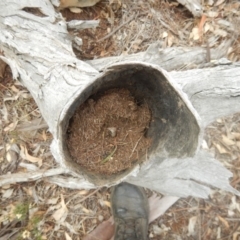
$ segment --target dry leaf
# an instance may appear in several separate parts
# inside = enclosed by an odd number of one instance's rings
[[[87,214],[91,213],[90,212],[90,210],[89,210],[80,204],[81,206],[82,211]]]
[[[226,145],[231,146],[235,144],[235,142],[230,139],[225,135],[222,135],[222,139],[223,141]]]
[[[80,8],[75,7],[72,7],[68,9],[73,13],[81,13],[82,11],[82,9]]]
[[[160,199],[156,194],[153,194],[149,199],[149,205],[150,211],[149,222],[151,222],[158,218],[160,216],[164,214],[179,198],[180,197],[168,196],[164,196],[164,197]]]
[[[188,234],[186,235],[190,236],[194,236],[195,234],[195,228],[197,220],[197,216],[193,216],[195,217],[191,217],[189,220],[188,229]]]
[[[214,145],[218,150],[220,154],[224,154],[229,152],[224,148],[224,147],[219,144],[215,143],[213,143]]]
[[[11,123],[7,126],[4,128],[5,133],[6,132],[10,132],[14,130],[15,130],[16,127],[18,123],[18,121],[14,121],[16,122]]]
[[[217,237],[215,238],[220,239],[221,239],[221,228],[219,226],[217,229]]]
[[[174,40],[174,36],[170,34],[167,39],[168,47],[171,47],[173,44]]]
[[[57,204],[59,197],[54,198],[48,199],[46,203],[49,204]]]
[[[4,102],[2,102],[2,109],[0,109],[1,115],[2,115],[2,119],[5,123],[9,123],[9,119],[8,118],[9,116],[8,111]]]
[[[33,163],[38,163],[39,168],[42,164],[42,158],[32,157],[34,156],[29,155],[27,150],[25,146],[20,145],[21,150],[20,151],[20,156],[24,159]]]
[[[18,158],[18,154],[14,151],[8,151],[6,155],[6,158],[9,163],[15,161],[16,162]]]
[[[168,33],[167,32],[163,32],[162,35],[163,40],[164,38],[168,37]]]
[[[110,208],[111,208],[111,203],[108,201],[103,201],[104,205]]]
[[[158,225],[153,225],[153,230],[154,234],[158,235],[162,235],[160,234],[165,233],[169,231],[170,229],[171,231],[171,228],[166,226],[167,225],[161,224],[161,227],[157,226]]]
[[[104,201],[103,199],[99,199],[99,203],[103,208],[103,206],[107,206],[107,207],[111,208],[111,205],[109,201]]]
[[[226,228],[229,229],[229,225],[227,221],[219,215],[217,216],[219,220],[223,223]]]
[[[160,235],[164,232],[163,231],[158,225],[153,225],[152,228],[154,234],[156,235]]]
[[[10,87],[13,92],[18,93],[20,90],[15,87],[15,85],[13,85]]]
[[[231,132],[231,134],[234,138],[232,139],[240,140],[240,133],[236,132]]]
[[[213,31],[214,30],[213,26],[208,23],[205,23],[204,28],[204,33],[207,33],[209,31]]]
[[[213,6],[214,2],[214,0],[208,0],[207,4],[210,6]]]
[[[5,191],[4,192],[2,195],[2,198],[7,198],[11,197],[12,194],[14,189],[12,188],[10,188]]]
[[[78,193],[78,194],[83,195],[85,195],[89,193],[89,190],[80,190]]]
[[[211,18],[215,18],[220,14],[218,12],[210,11],[209,11],[205,14],[209,17]]]
[[[192,30],[192,32],[190,34],[190,38],[192,38],[194,40],[199,40],[200,36],[199,35],[199,31],[198,27],[194,27]]]
[[[73,234],[77,234],[79,233],[75,230],[76,228],[76,226],[70,224],[69,222],[65,221],[61,223],[62,226],[67,228],[69,233]]]
[[[105,49],[104,51],[103,49],[100,54],[100,57],[104,57],[106,53]]]
[[[240,236],[240,232],[235,232],[233,235],[233,240],[239,240],[238,236],[239,237]]]
[[[229,217],[233,217],[235,215],[234,211],[230,210],[228,210],[228,215]]]
[[[225,0],[219,0],[213,5],[218,6],[225,2]]]
[[[42,132],[42,137],[45,142],[47,139],[46,131],[44,129]]]
[[[101,0],[60,0],[60,4],[59,7],[61,8],[78,7],[88,7],[93,6],[98,2]]]
[[[218,24],[223,26],[224,28],[230,30],[234,30],[234,28],[233,24],[228,21],[224,19],[219,19],[217,22]]]
[[[15,162],[17,161],[19,157],[19,153],[20,151],[18,145],[14,144],[7,144],[6,147],[7,152],[6,157],[6,158],[9,163],[11,162]]]
[[[238,210],[239,213],[240,211],[240,204],[236,202],[236,196],[234,196],[231,198],[232,202],[229,207],[229,210],[236,210],[234,209]]]
[[[19,91],[14,95],[11,97],[6,97],[2,98],[4,99],[4,102],[9,101],[14,101],[19,100],[17,99],[21,96],[24,98],[29,98],[30,95],[28,94],[26,90],[22,90],[24,91]]]
[[[226,31],[222,29],[216,29],[212,32],[214,32],[214,34],[219,36],[226,37],[228,35],[227,31]]]
[[[240,149],[240,141],[237,141],[236,144],[239,149]]]
[[[68,212],[68,210],[65,204],[64,199],[62,193],[61,195],[61,207],[53,213],[52,217],[58,222],[62,222],[66,219]]]
[[[68,234],[67,232],[63,233],[65,234],[65,239],[68,240],[72,240],[72,239]]]

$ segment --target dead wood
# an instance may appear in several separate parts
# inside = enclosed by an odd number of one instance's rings
[[[72,177],[81,182],[81,188],[92,188],[92,184],[82,176],[73,171],[73,167],[65,161],[64,154],[60,146],[62,141],[60,131],[62,120],[73,102],[87,87],[108,71],[116,71],[119,67],[111,65],[119,61],[123,67],[123,60],[127,63],[139,61],[144,64],[154,68],[154,64],[169,70],[181,70],[190,65],[194,67],[201,65],[209,67],[206,48],[171,48],[163,50],[156,44],[145,52],[124,57],[123,56],[84,62],[77,59],[72,50],[72,39],[68,34],[66,21],[56,11],[48,0],[31,2],[25,1],[10,0],[0,3],[0,46],[4,56],[0,56],[11,68],[15,79],[18,78],[30,91],[50,129],[54,139],[51,148],[56,161],[72,175],[63,185],[67,187]],[[201,197],[207,197],[210,191],[209,185],[239,194],[228,184],[228,179],[233,175],[204,150],[199,151],[202,135],[197,136],[198,141],[196,153],[186,157],[176,158],[167,157],[161,153],[156,152],[149,163],[142,166],[136,166],[132,172],[123,177],[119,181],[126,180],[133,183],[150,188],[163,193],[179,196],[186,196],[191,195]],[[220,66],[210,68],[189,70],[187,71],[170,73],[171,83],[177,90],[197,119],[202,132],[204,127],[215,118],[233,113],[238,111],[240,80],[239,65],[229,62],[217,61],[213,64]],[[14,181],[18,182],[36,180],[41,175],[37,172],[29,176],[20,173]],[[31,7],[38,8],[44,16],[39,16],[23,11],[24,7]],[[13,176],[5,175],[1,177],[1,184],[13,183]],[[211,52],[211,57],[218,60],[217,52]],[[59,174],[65,172],[66,170],[59,170]],[[111,68],[106,69],[106,65]],[[104,71],[100,75],[99,71]]]

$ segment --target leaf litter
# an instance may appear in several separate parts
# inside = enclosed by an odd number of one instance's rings
[[[175,1],[134,1],[119,1],[116,9],[106,1],[101,1],[95,7],[83,9],[80,13],[71,13],[66,9],[61,12],[68,19],[100,19],[100,27],[95,29],[89,29],[76,33],[84,39],[81,51],[75,49],[77,56],[83,59],[91,59],[101,57],[135,53],[146,50],[152,42],[159,41],[164,49],[170,46],[199,46],[212,48],[225,45],[225,48],[219,50],[223,55],[232,61],[239,61],[240,55],[239,41],[240,5],[239,1],[205,1],[203,5],[205,18],[196,19],[183,7]],[[0,225],[0,237],[10,239],[16,236],[24,236],[34,238],[34,232],[39,232],[41,239],[81,239],[94,229],[100,229],[97,236],[105,232],[107,227],[113,225],[108,220],[111,215],[109,207],[104,202],[109,203],[109,189],[104,188],[95,190],[74,190],[62,188],[48,182],[46,178],[35,182],[6,185],[0,188]],[[24,160],[20,157],[18,164],[11,165],[14,161],[14,157],[7,155],[8,151],[7,146],[14,144],[25,146],[29,155],[35,158],[42,158],[42,165],[38,166],[38,162],[30,163],[46,170],[55,167],[56,163],[50,153],[49,147],[51,137],[35,103],[26,90],[16,81],[12,81],[10,69],[2,64],[1,77],[0,80],[0,142],[0,174],[27,171],[20,167]],[[239,197],[216,189],[207,200],[198,199],[191,197],[179,200],[159,218],[155,219],[149,226],[149,233],[150,239],[164,238],[169,239],[230,239],[237,240],[240,236],[240,206]],[[240,114],[235,115],[216,121],[206,129],[204,147],[215,154],[216,158],[233,172],[232,186],[240,191]],[[21,214],[14,211],[19,204],[23,210],[27,201],[30,205],[29,216],[22,220],[18,218]],[[53,215],[59,209],[66,213],[64,225],[59,225]],[[115,30],[119,25],[123,25],[115,33],[99,43],[95,41],[104,37]],[[111,229],[106,239],[110,239],[113,233]],[[146,190],[149,196],[154,195],[152,191]],[[35,209],[37,214],[31,214],[31,209]],[[157,203],[162,196],[158,194]],[[40,146],[41,151],[34,152]],[[35,216],[40,220],[34,222]],[[130,18],[132,19],[129,23],[125,24]],[[102,224],[103,228],[96,228]],[[67,207],[67,212],[64,206],[64,202]],[[134,14],[139,17],[132,18]],[[164,205],[157,205],[159,208]]]

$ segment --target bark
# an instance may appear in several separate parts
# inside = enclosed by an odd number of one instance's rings
[[[239,112],[240,88],[240,63],[230,63],[230,65],[226,65],[218,66],[214,68],[208,68],[195,70],[191,70],[183,72],[171,72],[171,76],[180,84],[183,90],[187,95],[196,110],[201,117],[204,125],[205,126],[220,117],[230,115],[234,113]]]
[[[200,17],[202,15],[203,11],[201,4],[201,1],[199,0],[177,0],[178,2],[184,6],[196,17]]]
[[[84,175],[80,174],[70,162],[66,160],[64,151],[61,147],[64,141],[62,131],[64,120],[73,104],[90,85],[94,84],[106,75],[123,67],[135,64],[148,67],[163,74],[173,92],[179,95],[185,108],[191,112],[191,117],[201,129],[194,137],[198,146],[193,146],[190,152],[173,157],[165,153],[162,149],[151,154],[147,163],[141,166],[137,165],[134,169],[117,180],[103,184],[109,186],[124,180],[158,191],[167,195],[174,195],[182,197],[190,195],[206,198],[210,192],[209,186],[217,187],[238,194],[240,194],[228,184],[228,179],[233,175],[204,150],[199,150],[202,138],[202,132],[207,124],[219,117],[231,114],[238,111],[240,80],[240,72],[239,65],[218,59],[223,56],[224,51],[213,50],[210,55],[215,62],[207,63],[206,58],[206,50],[201,48],[177,48],[161,49],[158,44],[152,45],[146,52],[128,56],[122,56],[85,62],[78,60],[72,50],[73,37],[68,34],[67,24],[60,14],[56,13],[51,3],[47,0],[23,1],[10,0],[0,2],[0,49],[4,55],[0,57],[4,61],[11,67],[14,79],[18,79],[29,89],[49,127],[54,139],[51,148],[52,153],[56,160],[64,170],[49,170],[48,180],[56,183],[62,186],[74,188],[91,188],[104,185],[100,183],[93,184],[86,180]],[[42,171],[28,173],[0,176],[0,185],[16,182],[35,180],[42,176]],[[166,74],[159,66],[169,71],[184,69],[188,66],[195,67],[200,65],[203,67],[212,66],[211,68],[195,69],[180,72],[176,71]],[[24,11],[24,7],[38,8],[43,15],[37,16]],[[70,177],[52,176],[62,173],[69,173]],[[121,63],[113,67],[113,63]]]

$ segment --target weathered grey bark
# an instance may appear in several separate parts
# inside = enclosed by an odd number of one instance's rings
[[[168,71],[174,71],[172,70],[181,71],[188,69],[191,69],[207,67],[213,67],[219,64],[228,65],[229,61],[222,59],[226,54],[229,48],[232,43],[232,40],[228,40],[230,41],[225,42],[216,48],[210,50],[210,56],[207,56],[207,49],[200,47],[174,47],[163,49],[161,43],[154,43],[148,48],[146,52],[140,52],[135,54],[109,57],[103,59],[99,59],[87,61],[90,65],[92,65],[95,69],[100,70],[109,66],[115,63],[126,61],[136,61],[136,60],[149,63],[156,64]],[[207,57],[210,57],[211,62],[207,62]]]
[[[218,66],[219,67],[193,70],[182,72],[171,72],[171,76],[180,84],[183,90],[187,95],[194,107],[200,115],[204,125],[205,126],[220,117],[226,116],[234,113],[239,112],[240,88],[240,63],[235,64]]]
[[[199,0],[177,0],[180,4],[184,5],[194,16],[199,17],[201,16],[203,12],[201,4],[201,1]]]
[[[194,62],[197,65],[206,63],[206,53],[204,49],[198,48],[180,48],[160,50],[157,44],[153,45],[147,52],[125,57],[110,58],[91,61],[87,63],[76,59],[71,46],[72,40],[67,31],[67,25],[60,15],[56,13],[48,0],[28,1],[9,0],[5,2],[0,2],[0,47],[4,54],[1,58],[10,65],[14,78],[18,78],[30,91],[50,129],[54,139],[51,148],[53,155],[63,168],[69,169],[49,172],[51,176],[65,172],[72,176],[63,181],[61,176],[49,177],[49,180],[62,186],[74,188],[90,188],[97,187],[75,172],[65,158],[61,148],[62,140],[60,134],[61,122],[71,105],[85,89],[104,73],[99,74],[99,70],[116,62],[141,60],[142,61],[157,64],[167,70],[182,69]],[[167,157],[157,153],[153,155],[148,163],[142,166],[136,166],[134,170],[118,181],[126,180],[133,183],[151,188],[162,193],[180,196],[191,196],[205,197],[209,194],[210,188],[203,185],[209,185],[239,194],[228,184],[228,179],[232,174],[206,152],[202,150],[196,152],[195,156],[179,159]],[[171,84],[175,85],[183,99],[192,112],[196,112],[194,107],[198,113],[193,113],[197,121],[204,126],[218,117],[230,114],[238,111],[240,80],[240,69],[237,64],[231,64],[205,69],[201,69],[170,73]],[[0,177],[0,185],[11,183],[16,176],[18,182],[29,180],[23,173],[22,176],[12,174]],[[38,7],[45,16],[41,17],[33,15],[22,10],[25,7]],[[27,173],[31,180],[41,177],[41,172]],[[200,133],[198,143],[198,150],[201,143],[202,137]],[[199,114],[203,122],[197,118]]]

